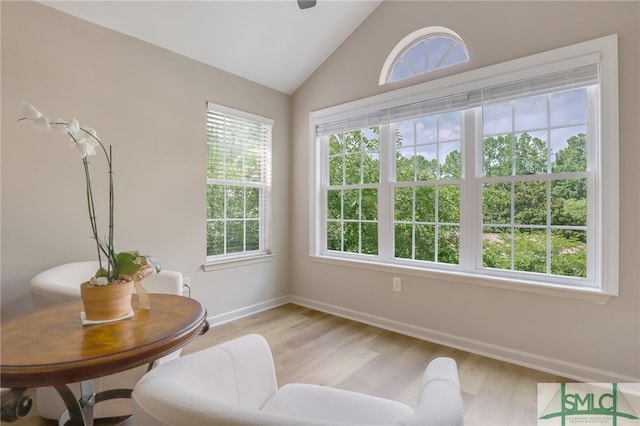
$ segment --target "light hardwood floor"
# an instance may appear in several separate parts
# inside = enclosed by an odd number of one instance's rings
[[[413,338],[292,304],[288,304],[212,328],[207,334],[198,337],[184,349],[182,353],[190,353],[250,333],[260,333],[267,339],[272,349],[279,385],[294,382],[314,383],[366,393],[403,402],[414,407],[422,374],[429,361],[438,356],[453,357],[458,365],[465,410],[465,426],[521,426],[536,425],[536,401],[537,383],[550,382],[570,382],[571,380]],[[56,422],[43,420],[34,413],[12,424],[18,426],[54,426]],[[102,420],[99,424],[110,424]]]

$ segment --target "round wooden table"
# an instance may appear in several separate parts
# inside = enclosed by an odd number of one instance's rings
[[[1,323],[0,387],[12,389],[12,394],[2,405],[3,417],[11,417],[10,408],[4,406],[6,402],[16,404],[14,411],[21,409],[17,405],[27,388],[46,386],[54,386],[65,402],[72,425],[93,424],[92,404],[111,398],[131,397],[131,389],[104,395],[92,393],[91,380],[151,362],[184,346],[207,328],[206,311],[200,303],[192,299],[180,296],[164,294],[150,294],[151,310],[139,310],[137,296],[133,296],[132,305],[135,315],[131,318],[103,324],[83,325],[80,316],[83,304],[80,300],[53,306],[8,320]],[[67,384],[81,382],[83,396],[77,401]]]

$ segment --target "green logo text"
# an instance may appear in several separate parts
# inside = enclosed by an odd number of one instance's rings
[[[556,417],[560,417],[562,422],[562,426],[565,426],[566,418],[572,416],[610,416],[612,421],[613,426],[617,426],[617,419],[620,417],[635,420],[639,419],[635,412],[625,397],[623,393],[619,391],[617,383],[612,384],[611,392],[596,393],[594,392],[568,392],[565,383],[561,383],[559,389],[555,394],[539,418],[542,420]]]

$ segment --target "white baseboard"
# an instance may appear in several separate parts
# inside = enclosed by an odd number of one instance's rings
[[[297,296],[290,296],[290,302],[306,307],[409,336],[476,354],[564,377],[586,383],[635,383],[640,382],[640,378],[623,375],[613,372],[598,369],[565,361],[533,354],[513,349],[462,337],[392,320]]]
[[[211,327],[219,325],[267,310],[292,302],[290,295],[277,298],[271,299],[263,302],[213,316],[208,316],[207,319]]]
[[[277,298],[207,318],[212,327],[251,315],[289,303],[295,304],[405,335],[487,357],[560,376],[586,383],[640,383],[640,378],[632,377],[573,363],[487,343],[392,320],[297,296],[291,295]]]

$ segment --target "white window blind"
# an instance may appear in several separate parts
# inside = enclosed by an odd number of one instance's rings
[[[207,108],[207,258],[244,256],[256,254],[267,254],[270,250],[270,234],[269,230],[271,179],[271,146],[272,120],[208,102]]]
[[[324,122],[316,126],[316,136],[338,133],[392,122],[411,119],[430,114],[442,113],[480,106],[484,104],[509,100],[518,97],[523,97],[549,93],[555,91],[590,86],[599,82],[599,74],[597,56],[592,55],[584,58],[582,62],[594,62],[582,65],[531,77],[482,86],[473,89],[444,96],[396,106],[389,106],[383,105],[379,108],[362,115]]]

